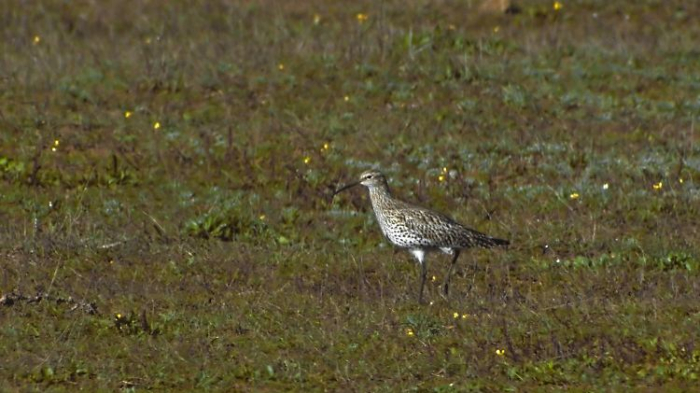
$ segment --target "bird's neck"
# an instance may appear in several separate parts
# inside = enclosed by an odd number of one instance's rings
[[[387,184],[386,183],[378,185],[369,188],[369,193],[372,204],[376,213],[378,205],[384,205],[391,201],[392,199],[391,193]]]

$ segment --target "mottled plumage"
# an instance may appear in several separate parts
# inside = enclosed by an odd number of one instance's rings
[[[496,246],[506,246],[510,243],[506,240],[494,238],[469,228],[440,213],[418,206],[407,203],[393,197],[390,192],[386,179],[382,173],[376,170],[369,170],[362,174],[359,181],[348,185],[338,190],[335,194],[357,185],[363,185],[368,188],[374,212],[383,234],[387,237],[389,241],[398,247],[406,249],[413,254],[421,265],[421,282],[418,301],[422,301],[423,290],[427,274],[427,265],[425,259],[426,252],[439,250],[447,254],[453,255],[452,261],[444,283],[444,294],[448,293],[450,275],[461,250],[471,248],[475,246],[489,248]]]

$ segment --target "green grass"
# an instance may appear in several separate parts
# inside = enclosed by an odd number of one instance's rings
[[[548,1],[522,1],[517,15],[480,15],[475,0],[433,2],[141,2],[8,2],[0,14],[0,248],[0,391],[151,390],[188,391],[551,391],[690,390],[700,377],[700,252],[697,247],[700,210],[700,132],[700,55],[698,51],[700,5],[687,1],[564,1],[557,12]],[[426,305],[417,304],[418,269],[408,253],[394,251],[381,236],[365,192],[359,189],[331,199],[333,189],[370,167],[381,167],[397,196],[441,210],[482,231],[513,241],[509,251],[470,250],[461,257],[448,302],[438,294],[450,258],[431,255]]]

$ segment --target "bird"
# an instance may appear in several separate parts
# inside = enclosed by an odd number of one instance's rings
[[[408,250],[415,258],[420,266],[420,288],[418,294],[418,302],[423,304],[423,292],[427,276],[427,268],[426,255],[431,252],[440,251],[453,257],[443,284],[444,298],[448,298],[450,277],[461,251],[475,247],[490,248],[498,246],[506,247],[511,243],[507,240],[496,238],[477,231],[466,226],[439,212],[403,201],[393,196],[389,188],[386,177],[379,170],[371,169],[361,173],[359,180],[341,187],[333,193],[333,198],[341,192],[361,184],[368,189],[373,210],[383,234],[391,243],[399,248]]]

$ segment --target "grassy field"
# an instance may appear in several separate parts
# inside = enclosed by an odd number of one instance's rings
[[[700,384],[700,140],[697,123],[700,118],[700,3],[692,1],[521,1],[519,14],[480,14],[476,1],[145,1],[9,1],[0,12],[0,391],[400,391],[439,392],[693,390]],[[431,256],[425,305],[417,304],[418,268],[409,254],[394,249],[382,238],[365,191],[359,188],[331,199],[333,190],[371,167],[382,168],[397,196],[443,211],[477,229],[513,242],[508,250],[473,250],[462,254],[447,300],[439,292],[450,257]]]

